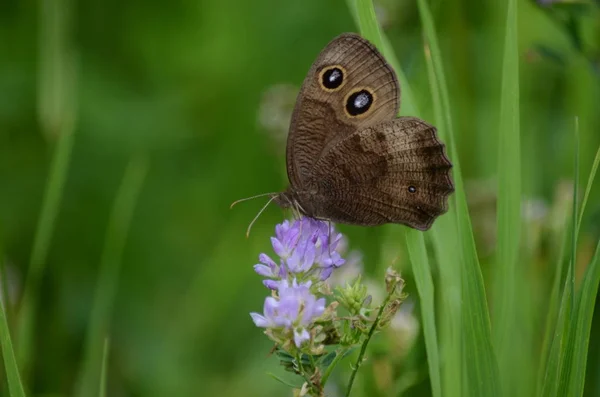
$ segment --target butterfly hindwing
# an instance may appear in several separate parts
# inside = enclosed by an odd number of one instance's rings
[[[446,211],[448,197],[454,190],[450,174],[451,164],[445,153],[445,147],[439,140],[434,127],[417,118],[403,117],[372,126],[350,134],[329,150],[317,163],[314,183],[319,186],[317,201],[321,206],[313,208],[316,214],[327,214],[327,218],[340,222],[364,225],[374,225],[386,223],[400,223],[422,230],[428,229],[435,218]]]

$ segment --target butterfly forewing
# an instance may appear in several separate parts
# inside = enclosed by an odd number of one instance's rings
[[[375,47],[358,35],[345,33],[331,41],[320,54],[308,73],[298,96],[291,123],[287,145],[287,170],[292,190],[303,190],[306,180],[311,178],[315,163],[331,146],[353,132],[384,120],[390,120],[395,117],[399,109],[400,97],[399,87],[395,74]]]

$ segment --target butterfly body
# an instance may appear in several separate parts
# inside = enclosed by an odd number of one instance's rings
[[[435,218],[447,210],[447,199],[454,189],[450,174],[452,165],[445,153],[445,146],[438,140],[435,127],[415,117],[396,117],[400,104],[400,88],[394,72],[374,46],[356,34],[343,34],[328,44],[311,67],[300,91],[292,117],[287,145],[287,170],[290,187],[274,199],[280,206],[294,208],[308,216],[343,223],[370,226],[388,223],[401,223],[420,230],[428,230]]]

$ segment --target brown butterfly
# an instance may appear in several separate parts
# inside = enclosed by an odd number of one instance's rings
[[[445,153],[445,146],[437,137],[435,127],[415,117],[396,117],[400,104],[400,86],[393,70],[374,46],[356,34],[345,33],[337,37],[326,46],[310,69],[298,96],[292,117],[287,143],[287,172],[290,184],[285,192],[267,194],[283,208],[290,207],[307,216],[342,223],[369,226],[390,223],[399,223],[421,230],[429,229],[436,217],[447,211],[448,197],[454,190],[450,172],[452,165]]]

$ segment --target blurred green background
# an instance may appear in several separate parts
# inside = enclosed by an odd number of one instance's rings
[[[177,1],[52,0],[29,1],[1,0],[0,13],[0,252],[4,267],[3,287],[13,339],[17,339],[25,284],[32,265],[38,267],[31,357],[20,370],[32,395],[73,395],[86,354],[85,339],[93,317],[95,291],[116,286],[114,300],[108,291],[110,349],[108,376],[109,396],[289,396],[287,389],[264,374],[278,370],[276,358],[268,356],[271,344],[253,324],[248,313],[261,310],[266,291],[252,268],[260,252],[270,252],[269,237],[284,215],[275,205],[266,210],[246,240],[245,229],[264,201],[259,200],[228,209],[235,199],[286,188],[284,146],[287,122],[296,92],[313,60],[327,42],[344,31],[357,31],[345,1]],[[600,2],[584,1],[566,5],[522,0],[519,4],[521,124],[523,162],[524,212],[530,226],[523,245],[534,254],[541,276],[552,261],[554,237],[568,216],[568,196],[573,173],[574,117],[579,116],[582,179],[586,178],[600,140]],[[484,276],[495,242],[495,175],[500,84],[503,7],[490,0],[432,0],[431,5],[436,19],[449,86],[459,150]],[[432,120],[432,108],[423,53],[423,39],[416,4],[411,0],[376,1],[378,15],[424,112]],[[385,236],[402,234],[401,226],[373,228],[343,227],[353,249],[362,251],[365,273],[379,280],[393,257],[411,285],[402,242]],[[419,335],[403,357],[389,364],[396,379],[407,374],[407,395],[429,395],[423,340]],[[592,245],[600,233],[600,191],[593,190],[582,229],[583,262],[588,262]],[[596,320],[591,336],[589,396],[600,396],[600,348],[597,342],[600,326]],[[364,395],[390,395],[377,379],[365,374]],[[45,196],[56,198],[57,217],[40,221]],[[104,262],[119,277],[107,281],[99,276]],[[63,169],[64,186],[55,181]],[[366,372],[382,373],[372,366]]]

